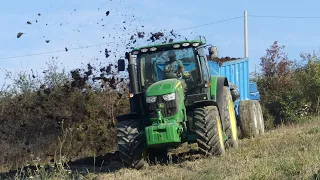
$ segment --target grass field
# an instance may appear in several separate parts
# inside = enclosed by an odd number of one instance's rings
[[[73,168],[72,172],[63,167],[55,169],[50,172],[42,168],[36,171],[31,177],[19,171],[15,174],[13,179],[92,179],[110,180],[143,179],[164,179],[168,180],[173,179],[195,179],[199,180],[206,179],[228,179],[232,180],[239,179],[307,179],[320,179],[320,117],[299,124],[287,126],[283,126],[268,132],[264,135],[253,139],[242,139],[239,144],[239,148],[228,150],[223,156],[198,159],[193,161],[186,161],[179,163],[167,165],[153,165],[141,170],[137,170],[122,168],[112,172],[111,166],[105,166],[100,171],[96,171],[100,167],[98,163],[94,171],[89,164],[77,168]]]
[[[113,173],[101,174],[89,174],[87,178],[102,179],[118,179],[120,180],[131,179],[195,179],[199,180],[206,179],[286,179],[320,179],[320,118],[316,118],[312,121],[298,125],[284,126],[272,131],[267,132],[265,135],[254,139],[245,139],[241,140],[238,149],[232,149],[228,151],[221,157],[212,157],[205,159],[201,159],[193,161],[186,161],[179,164],[169,165],[159,165],[151,166],[141,170],[122,169]]]

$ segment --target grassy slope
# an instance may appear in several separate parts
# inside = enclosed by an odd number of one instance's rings
[[[221,157],[211,157],[207,159],[202,159],[194,161],[189,161],[178,164],[166,166],[156,165],[140,171],[135,170],[123,169],[114,173],[98,175],[98,179],[293,179],[311,179],[320,169],[320,117],[312,122],[293,126],[282,127],[276,130],[267,133],[262,137],[251,139],[247,139],[241,140],[239,148],[231,150]]]

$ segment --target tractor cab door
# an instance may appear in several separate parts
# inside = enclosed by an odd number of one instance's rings
[[[206,55],[204,49],[204,47],[200,47],[197,52],[199,60],[200,65],[200,74],[201,78],[199,84],[208,84],[210,83],[210,79],[211,77],[207,61]],[[209,89],[209,87],[205,88],[201,88],[200,93],[208,93]]]

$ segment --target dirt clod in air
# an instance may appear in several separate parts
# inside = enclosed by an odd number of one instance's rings
[[[107,11],[106,14],[106,16],[109,16],[110,12],[111,11]]]
[[[46,43],[49,43],[50,41],[51,40],[46,40]]]
[[[27,24],[31,25],[32,23],[29,21],[27,21]]]
[[[107,58],[111,55],[108,53],[112,52],[107,50],[109,49],[105,49],[105,57]]]
[[[66,46],[65,49],[66,53],[68,50],[68,48]]]
[[[137,34],[138,38],[144,38],[145,37],[145,33],[143,32],[138,32]]]
[[[25,33],[20,32],[17,34],[17,38],[19,38]]]
[[[164,33],[162,32],[158,32],[154,33],[151,33],[150,41],[151,40],[153,42],[160,39],[160,38],[164,36]]]
[[[38,12],[38,16],[41,16],[40,12],[39,14]]]

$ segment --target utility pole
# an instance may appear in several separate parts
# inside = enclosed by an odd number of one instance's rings
[[[245,58],[248,58],[248,24],[247,17],[248,19],[247,12],[248,11],[244,11],[244,43],[245,49],[244,47],[245,51]]]

